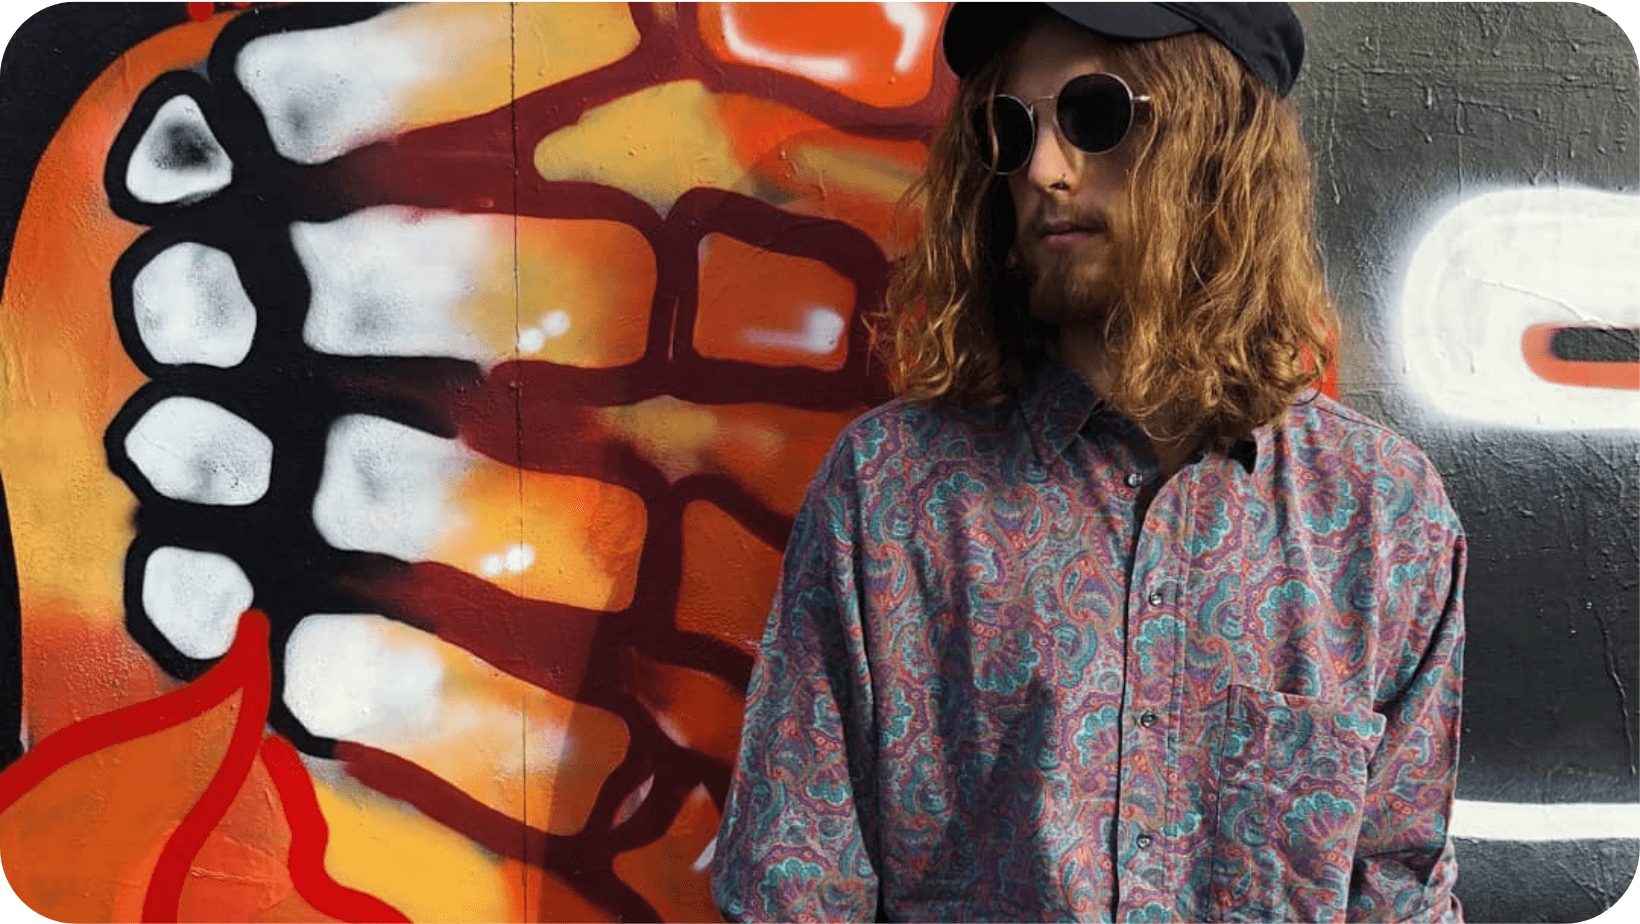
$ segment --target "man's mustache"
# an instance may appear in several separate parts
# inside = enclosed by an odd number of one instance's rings
[[[1079,232],[1105,234],[1109,232],[1109,220],[1103,212],[1089,212],[1038,216],[1026,224],[1026,235],[1034,237],[1040,237],[1052,234]]]

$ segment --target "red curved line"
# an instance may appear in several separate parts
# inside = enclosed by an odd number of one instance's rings
[[[328,837],[328,828],[319,806],[311,779],[293,747],[282,738],[270,735],[261,744],[262,760],[276,786],[291,833],[291,841],[287,865],[297,892],[320,912],[349,922],[409,922],[409,918],[392,906],[372,895],[337,883],[323,867]]]
[[[1634,390],[1640,389],[1640,364],[1633,361],[1611,362],[1568,360],[1555,355],[1552,345],[1555,334],[1562,329],[1570,329],[1576,326],[1554,323],[1538,323],[1528,327],[1522,334],[1522,353],[1529,368],[1540,378],[1551,383],[1590,388]]]
[[[253,609],[242,616],[234,645],[221,660],[192,683],[156,698],[86,719],[55,732],[37,744],[0,775],[0,812],[4,812],[21,796],[71,762],[105,748],[164,730],[201,715],[233,694],[241,686],[242,661],[260,656],[266,671],[268,627],[265,616]]]
[[[267,716],[271,684],[267,617],[258,610],[247,610],[241,617],[233,646],[215,670],[230,664],[229,673],[242,692],[242,700],[226,755],[203,794],[186,815],[166,843],[155,866],[144,902],[142,916],[143,922],[176,922],[181,892],[196,855],[226,813],[243,786],[254,763]]]

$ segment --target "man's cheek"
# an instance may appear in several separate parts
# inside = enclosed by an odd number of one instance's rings
[[[323,7],[270,10],[178,28],[131,52],[86,94],[40,165],[4,291],[8,378],[0,449],[21,569],[27,741],[191,683],[235,649],[239,613],[253,605],[269,616],[272,732],[297,746],[332,840],[320,860],[332,877],[413,917],[710,917],[704,865],[738,738],[740,702],[788,528],[808,479],[842,423],[887,394],[869,360],[862,316],[883,294],[894,203],[924,157],[923,137],[949,86],[935,82],[931,59],[939,9],[848,9],[882,43],[862,55],[806,46],[813,29],[734,9],[590,5],[404,7],[369,16]],[[142,906],[144,854],[166,828],[134,830],[88,807],[113,786],[98,776],[65,802],[73,821],[116,851],[55,853],[7,872],[15,888],[38,901],[76,868],[107,871],[59,916],[92,918]],[[250,916],[215,886],[245,872],[214,833],[181,894],[207,917]],[[146,758],[129,765],[186,812],[216,766],[178,751],[184,770]],[[234,809],[232,840],[278,856],[284,828]],[[266,776],[253,775],[233,804],[283,804]],[[189,734],[223,741],[232,723],[210,712]]]

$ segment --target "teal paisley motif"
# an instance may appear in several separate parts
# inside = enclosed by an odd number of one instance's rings
[[[809,797],[831,805],[838,806],[848,803],[851,796],[851,790],[844,780],[838,779],[821,779],[813,782],[804,789],[805,794]]]
[[[1117,720],[1117,711],[1115,707],[1107,705],[1084,715],[1079,728],[1072,738],[1078,753],[1078,765],[1089,766],[1093,760],[1095,755],[1102,752],[1095,749],[1102,733],[1115,727]]]
[[[1242,638],[1244,631],[1238,614],[1243,597],[1240,581],[1225,580],[1218,583],[1203,600],[1199,611],[1198,624],[1200,631],[1207,636],[1217,635],[1232,640]]]
[[[884,443],[888,440],[889,432],[882,415],[874,414],[861,418],[853,433],[859,447],[856,457],[862,461],[875,460],[880,453]]]
[[[1375,743],[1381,734],[1385,725],[1385,717],[1373,712],[1363,711],[1359,712],[1342,712],[1334,716],[1332,720],[1334,727],[1352,733],[1366,743]]]
[[[1296,799],[1281,819],[1288,832],[1287,847],[1295,852],[1301,850],[1318,851],[1346,846],[1341,843],[1351,826],[1351,821],[1359,812],[1359,807],[1324,790]]]
[[[1161,664],[1178,649],[1182,626],[1179,620],[1171,616],[1163,616],[1148,620],[1133,642],[1134,651],[1138,654],[1140,670],[1148,676],[1162,669]]]
[[[1096,637],[1073,626],[1059,625],[1050,630],[1055,640],[1056,653],[1061,660],[1060,671],[1070,677],[1081,678],[1087,675],[1088,666],[1099,651]]]
[[[1316,594],[1302,582],[1297,580],[1288,580],[1267,591],[1258,608],[1258,616],[1264,627],[1273,627],[1280,624],[1283,610],[1294,609],[1301,613],[1314,613],[1319,609],[1320,601]]]
[[[823,878],[824,870],[817,864],[790,857],[765,869],[759,888],[765,907],[777,906],[780,898],[795,894],[802,895]]]
[[[1192,556],[1200,557],[1218,549],[1230,532],[1232,525],[1227,502],[1222,498],[1214,498],[1206,507],[1205,515],[1198,514],[1195,525],[1199,531],[1192,535],[1187,535],[1182,542],[1185,551]]]
[[[984,692],[1002,695],[1013,694],[1027,684],[1041,660],[1032,635],[1022,628],[1010,629],[1001,641],[1000,651],[981,654],[975,670],[974,685]]]
[[[1142,906],[1129,910],[1123,920],[1131,924],[1161,924],[1161,922],[1173,922],[1177,916],[1170,909],[1157,902],[1149,902]]]
[[[910,722],[915,714],[903,689],[896,687],[890,690],[886,701],[890,704],[881,732],[884,743],[891,747],[906,736]]]
[[[1379,519],[1387,523],[1406,523],[1412,515],[1412,505],[1415,499],[1414,492],[1404,483],[1398,479],[1383,475],[1373,478],[1372,485],[1375,493],[1386,501],[1378,512]]]
[[[1347,489],[1338,494],[1327,498],[1331,503],[1312,502],[1305,505],[1303,519],[1304,526],[1313,534],[1320,536],[1326,536],[1343,530],[1359,510],[1359,502],[1352,492]]]
[[[934,485],[929,500],[923,505],[923,511],[930,523],[944,523],[952,513],[961,509],[965,500],[972,497],[982,497],[985,493],[985,485],[967,473],[959,472],[940,481]]]

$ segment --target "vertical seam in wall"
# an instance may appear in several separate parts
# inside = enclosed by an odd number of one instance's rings
[[[509,53],[508,81],[509,138],[512,179],[511,201],[514,321],[513,375],[517,492],[517,546],[522,547],[524,540],[524,445],[521,382],[517,367],[520,361],[521,289],[519,206],[519,162],[516,76],[517,64],[516,1],[508,3]],[[539,920],[539,915],[532,912],[528,886],[530,876],[528,791],[530,783],[528,764],[528,694],[521,693],[519,718],[521,834],[520,894],[523,898],[520,917],[527,921]],[[515,574],[519,585],[515,589],[522,595],[523,569]]]

